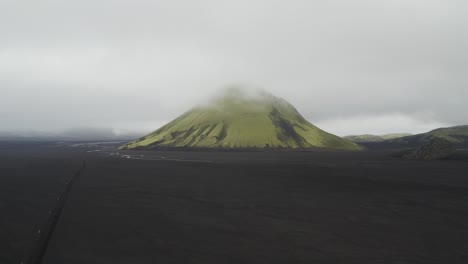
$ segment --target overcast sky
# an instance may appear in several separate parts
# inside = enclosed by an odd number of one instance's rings
[[[291,102],[309,121],[330,132],[340,135],[365,133],[422,132],[438,127],[468,123],[468,0],[332,0],[328,1],[292,0],[179,1],[135,0],[0,0],[0,130],[25,130],[58,131],[76,127],[111,127],[119,131],[151,131],[213,94],[218,89],[234,83],[263,88]]]

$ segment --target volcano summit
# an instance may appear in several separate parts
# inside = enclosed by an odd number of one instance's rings
[[[246,149],[306,149],[315,148],[349,150],[360,150],[361,146],[321,130],[309,122],[290,104],[285,100],[263,91],[252,93],[236,88],[232,88],[225,91],[223,95],[215,98],[208,104],[194,108],[157,130],[137,140],[128,143],[120,147],[120,149],[141,149],[148,150],[162,148],[183,148]]]

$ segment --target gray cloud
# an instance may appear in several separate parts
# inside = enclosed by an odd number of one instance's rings
[[[307,119],[334,133],[399,132],[414,132],[440,125],[466,124],[468,120],[468,79],[468,54],[465,50],[468,45],[468,2],[459,0],[402,0],[266,1],[160,1],[138,0],[27,1],[5,0],[0,3],[0,116],[1,130],[33,129],[38,130],[62,130],[72,127],[113,127],[118,130],[151,130],[213,94],[218,88],[235,83],[263,88],[293,103]],[[371,118],[379,128],[365,126]]]

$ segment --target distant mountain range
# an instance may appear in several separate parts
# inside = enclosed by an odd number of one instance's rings
[[[161,128],[139,139],[123,145],[120,149],[143,149],[147,150],[164,148],[215,149],[304,149],[315,148],[345,150],[358,150],[362,149],[359,145],[324,131],[310,123],[290,104],[283,99],[274,96],[268,93],[260,91],[254,94],[249,94],[241,89],[232,88],[225,91],[225,93],[207,104],[193,109],[187,112]]]
[[[409,145],[411,146],[423,144],[429,142],[432,138],[436,137],[444,139],[456,145],[468,145],[468,125],[461,126],[457,126],[444,128],[440,128],[424,133],[405,137],[397,138],[386,141],[387,142],[393,144]]]
[[[375,135],[368,134],[358,135],[353,135],[342,137],[356,143],[367,142],[381,142],[387,140],[399,138],[413,135],[409,133],[397,133],[399,134],[395,134]]]
[[[464,125],[458,126],[444,128],[440,128],[424,133],[414,135],[399,137],[394,138],[381,141],[360,141],[359,143],[369,148],[413,148],[427,143],[435,138],[440,138],[446,140],[454,145],[459,148],[463,148],[468,147],[468,125]]]
[[[74,128],[61,132],[53,133],[49,132],[33,131],[0,131],[0,141],[126,141],[133,140],[142,136],[142,134],[138,133],[125,133],[119,134],[115,133],[112,129],[108,128]]]

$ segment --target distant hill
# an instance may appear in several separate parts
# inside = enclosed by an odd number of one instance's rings
[[[455,149],[452,143],[440,137],[433,137],[432,139],[413,150],[407,153],[402,156],[403,159],[416,160],[433,160],[446,159],[455,154]]]
[[[399,138],[412,135],[413,134],[407,133],[400,133],[396,134],[376,135],[367,134],[361,135],[354,135],[342,137],[344,138],[351,141],[356,143],[369,142],[381,142],[386,140]]]
[[[400,145],[417,146],[428,142],[435,137],[442,138],[455,145],[461,145],[468,146],[468,125],[461,126],[457,126],[437,129],[424,133],[405,137],[393,139],[385,141],[385,143],[390,144]]]
[[[408,136],[397,138],[387,140],[378,142],[362,142],[363,145],[371,149],[380,148],[414,148],[420,146],[429,142],[435,138],[440,138],[452,143],[455,147],[460,148],[468,148],[468,125],[461,125],[463,126],[458,126],[443,128],[436,129],[425,133]]]
[[[296,149],[319,148],[347,150],[361,150],[360,146],[352,142],[326,132],[309,123],[305,118],[301,116],[295,108],[285,100],[264,92],[249,93],[241,89],[232,88],[225,91],[223,95],[216,98],[206,105],[195,108],[187,112],[166,125],[144,137],[121,146],[121,149],[147,149],[170,148],[186,148],[239,149]]]

